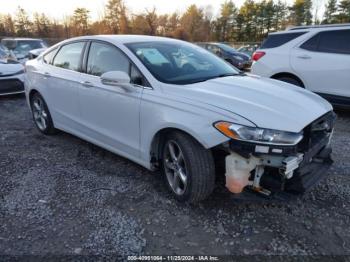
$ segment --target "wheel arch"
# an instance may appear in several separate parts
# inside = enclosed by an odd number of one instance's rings
[[[29,97],[29,101],[31,101],[31,100],[34,95],[34,94],[39,93],[41,96],[41,93],[36,89],[31,89],[29,92],[28,99]]]
[[[273,74],[270,78],[275,79],[277,79],[283,77],[289,77],[294,79],[300,83],[301,87],[305,88],[305,85],[302,79],[299,78],[299,77],[292,73],[288,72],[281,72]]]
[[[208,149],[212,148],[213,146],[204,141],[203,140],[203,139],[192,131],[185,128],[178,127],[172,126],[168,126],[160,129],[154,134],[152,138],[150,143],[148,152],[150,157],[150,162],[152,169],[158,168],[157,167],[158,161],[161,157],[161,154],[162,146],[165,140],[167,134],[171,132],[180,132],[186,134],[191,137],[201,145],[205,148]]]

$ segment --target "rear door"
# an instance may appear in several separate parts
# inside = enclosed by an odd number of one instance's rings
[[[69,43],[64,45],[59,49],[52,62],[52,66],[47,66],[43,72],[45,81],[48,90],[47,93],[51,113],[54,119],[55,125],[71,130],[71,129],[75,130],[80,116],[79,114],[78,99],[77,95],[81,80],[81,72],[80,74],[82,57],[86,42],[84,41],[80,41],[78,42]]]
[[[306,88],[318,93],[323,94],[327,97],[328,95],[337,96],[350,97],[350,30],[331,30],[318,33],[302,44],[298,47],[294,48],[291,53],[291,64],[293,69],[303,80]]]

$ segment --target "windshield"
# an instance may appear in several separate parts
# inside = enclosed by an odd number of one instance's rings
[[[225,51],[228,52],[237,52],[236,49],[228,45],[224,44],[219,44],[217,45]]]
[[[15,62],[16,59],[14,54],[8,49],[4,46],[0,44],[0,63],[2,63]]]
[[[8,53],[6,49],[1,44],[0,47],[0,58],[6,58],[8,55]]]
[[[47,45],[44,41],[40,40],[16,40],[9,39],[5,40],[2,40],[1,43],[9,49],[13,51],[16,56],[21,58],[27,56],[31,50],[36,49],[43,48],[47,47]]]
[[[143,43],[131,43],[126,45],[140,60],[156,79],[162,82],[172,84],[188,84],[205,81],[211,79],[231,75],[235,75],[239,74],[239,71],[218,57],[203,49],[194,45],[182,43],[156,42],[145,42]]]

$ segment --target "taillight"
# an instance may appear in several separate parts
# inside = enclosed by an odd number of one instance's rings
[[[254,52],[254,53],[252,57],[253,62],[254,61],[257,61],[265,55],[266,53],[261,51],[258,51]]]

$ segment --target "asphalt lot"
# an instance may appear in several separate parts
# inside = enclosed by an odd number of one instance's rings
[[[159,174],[150,172],[132,162],[63,132],[49,137],[41,135],[35,128],[23,96],[18,97],[0,97],[0,255],[51,255],[88,254],[108,256],[142,254],[179,254],[244,255],[251,254],[280,255],[350,255],[350,112],[338,112],[338,119],[333,139],[334,157],[335,162],[329,173],[329,177],[301,198],[286,202],[236,199],[222,186],[218,186],[211,198],[197,205],[183,205],[173,200],[165,188]]]

